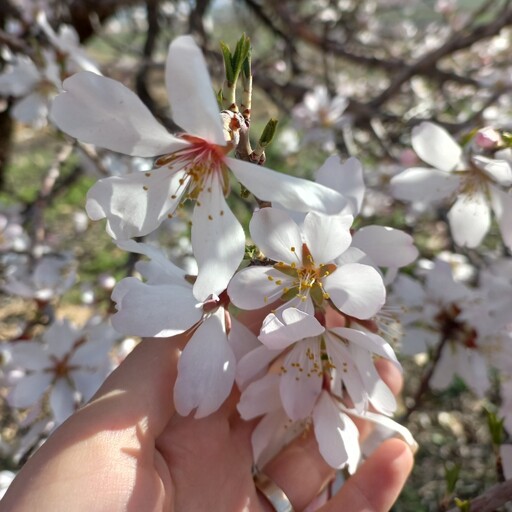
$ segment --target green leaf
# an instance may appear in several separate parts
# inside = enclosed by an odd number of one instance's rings
[[[454,500],[455,504],[460,511],[465,512],[470,512],[470,501],[468,500],[462,500],[456,497]]]
[[[221,51],[223,56],[226,75],[226,80],[230,83],[234,83],[235,79],[234,78],[234,72],[232,62],[232,57],[231,52],[229,48],[226,43],[220,41]]]
[[[493,411],[486,410],[488,427],[490,432],[492,441],[495,446],[499,446],[503,443],[504,437],[504,418],[499,418]]]
[[[266,125],[260,137],[259,141],[259,145],[264,148],[268,146],[272,141],[275,135],[278,122],[278,120],[274,119],[270,119]]]
[[[445,464],[444,469],[445,467],[445,478],[447,493],[450,494],[454,492],[456,484],[458,480],[461,468],[460,464],[451,465]]]

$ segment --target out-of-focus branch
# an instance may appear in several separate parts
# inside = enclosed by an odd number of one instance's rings
[[[508,480],[490,488],[490,489],[481,495],[475,498],[470,500],[469,512],[493,512],[505,504],[512,501],[512,480]],[[460,508],[456,507],[449,510],[449,512],[460,512]]]
[[[206,39],[206,33],[203,22],[206,12],[210,5],[210,0],[196,0],[194,8],[191,10],[189,18],[189,32],[194,34],[198,34],[204,43]]]

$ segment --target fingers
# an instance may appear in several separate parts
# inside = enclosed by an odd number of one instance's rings
[[[336,496],[331,499],[321,510],[321,512],[383,512],[388,512],[400,493],[413,466],[413,455],[406,443],[397,439],[390,439],[382,444],[344,485]]]
[[[286,447],[263,468],[263,473],[269,477],[283,490],[290,500],[295,510],[303,510],[322,490],[334,476],[334,470],[327,464],[319,453],[317,443],[313,433],[309,432],[308,434],[300,436]]]

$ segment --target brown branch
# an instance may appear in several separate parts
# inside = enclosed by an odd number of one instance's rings
[[[479,496],[470,500],[470,505],[469,512],[493,512],[503,505],[511,501],[512,501],[512,480],[508,480],[494,486]],[[460,508],[456,507],[449,510],[449,512],[460,512]]]

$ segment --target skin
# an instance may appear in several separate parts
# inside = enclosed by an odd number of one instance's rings
[[[111,375],[91,401],[61,426],[25,465],[0,503],[0,511],[19,512],[85,512],[96,511],[156,512],[213,510],[223,512],[272,512],[272,508],[255,489],[251,473],[252,462],[250,436],[256,422],[245,422],[237,415],[235,391],[219,411],[201,420],[178,416],[172,404],[173,385],[176,378],[176,365],[184,338],[171,340],[156,339],[141,343]],[[393,438],[383,443],[345,484],[339,493],[322,506],[321,512],[384,512],[389,510],[399,494],[412,467],[413,458],[407,444]],[[263,470],[287,493],[296,511],[303,510],[319,493],[334,474],[322,459],[312,436],[302,436],[285,448]],[[397,394],[401,385],[400,375],[394,367],[379,360],[380,375]]]

